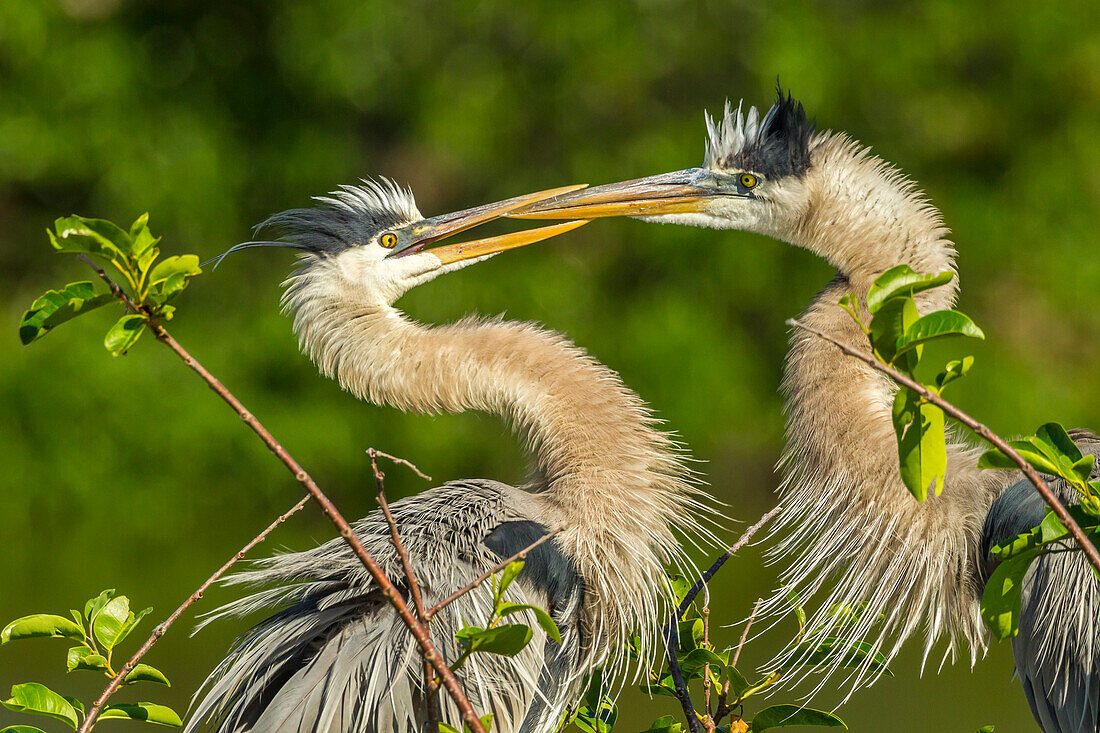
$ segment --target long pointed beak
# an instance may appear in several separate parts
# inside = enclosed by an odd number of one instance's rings
[[[703,212],[711,200],[719,196],[742,195],[733,185],[702,168],[694,168],[622,182],[586,188],[533,202],[525,207],[512,210],[506,215],[513,218],[535,219],[590,218],[624,216],[652,216],[656,215]]]
[[[490,221],[503,217],[514,211],[537,203],[542,200],[555,198],[585,188],[582,184],[533,193],[462,211],[424,219],[393,231],[398,240],[388,257],[403,257],[427,250],[429,246],[440,240]],[[524,246],[556,236],[586,224],[588,220],[579,220],[486,238],[437,246],[428,250],[445,264],[496,253]],[[548,218],[570,218],[561,216]]]

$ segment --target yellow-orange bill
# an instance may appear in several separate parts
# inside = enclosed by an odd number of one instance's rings
[[[498,236],[440,246],[427,250],[447,264],[517,248],[557,236],[589,223],[588,220],[577,220]]]

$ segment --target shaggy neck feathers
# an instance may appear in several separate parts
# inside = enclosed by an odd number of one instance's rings
[[[1004,475],[977,470],[975,451],[962,443],[950,443],[946,485],[941,495],[918,504],[900,481],[891,412],[896,387],[891,381],[821,339],[795,329],[784,375],[788,441],[782,461],[781,503],[787,508],[782,524],[789,534],[772,553],[785,559],[784,583],[804,598],[816,594],[823,599],[813,623],[826,620],[833,604],[867,608],[861,621],[844,631],[849,641],[864,640],[879,644],[890,659],[921,623],[927,629],[926,657],[936,640],[946,634],[952,659],[959,639],[969,643],[974,658],[986,643],[977,607],[981,585],[977,576],[979,539],[987,510],[1004,485]],[[811,201],[806,213],[786,238],[824,257],[838,268],[838,274],[800,317],[804,323],[854,347],[867,349],[866,337],[837,301],[851,290],[864,302],[873,279],[892,266],[906,263],[918,272],[931,273],[954,268],[954,250],[938,213],[902,175],[842,136],[822,135],[814,151],[815,162],[804,181]],[[955,302],[955,282],[915,297],[921,312],[949,307]],[[856,686],[876,677],[866,665],[849,676]]]
[[[618,649],[630,631],[649,629],[668,610],[661,579],[666,562],[682,560],[682,552],[671,530],[675,526],[697,535],[701,531],[690,514],[699,507],[686,480],[688,473],[669,436],[655,429],[652,414],[615,374],[559,335],[520,322],[466,320],[437,328],[417,324],[347,279],[330,260],[317,259],[295,277],[286,297],[302,347],[325,375],[336,378],[345,389],[370,402],[423,413],[482,411],[502,416],[522,438],[533,460],[529,490],[541,522],[566,527],[557,539],[576,562],[589,596],[587,619],[593,654],[604,658]]]

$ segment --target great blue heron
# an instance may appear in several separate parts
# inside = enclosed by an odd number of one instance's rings
[[[891,412],[895,385],[823,340],[795,330],[785,368],[787,443],[782,462],[782,524],[789,532],[774,554],[786,560],[783,583],[802,597],[825,595],[817,616],[824,621],[837,604],[866,609],[846,639],[887,643],[889,659],[922,622],[927,628],[925,658],[938,638],[947,635],[946,659],[964,639],[974,660],[985,649],[986,637],[978,611],[981,592],[993,564],[988,548],[1036,525],[1044,515],[1044,502],[1018,472],[993,472],[976,468],[977,448],[961,439],[949,444],[947,475],[942,495],[915,503],[900,481]],[[818,132],[799,103],[780,92],[778,100],[761,119],[754,107],[745,115],[728,107],[719,123],[707,117],[708,142],[702,167],[573,192],[537,203],[519,215],[540,218],[635,216],[649,221],[758,232],[809,250],[836,266],[838,273],[801,316],[803,322],[853,347],[868,349],[866,337],[837,301],[851,290],[863,301],[875,277],[903,262],[922,274],[954,269],[955,250],[937,210],[903,174],[842,133]],[[1082,553],[1043,556],[1026,576],[1019,635],[1012,641],[1017,670],[1036,720],[1048,731],[1097,731],[1100,718],[1100,591]],[[951,306],[958,292],[954,282],[915,296],[921,312]],[[1100,454],[1100,444],[1090,433],[1073,433],[1083,451]],[[855,685],[873,679],[866,665],[854,673]],[[1062,500],[1073,501],[1075,491],[1058,481]],[[785,601],[777,594],[770,607],[777,611]]]
[[[493,731],[549,731],[556,725],[587,671],[599,664],[622,672],[631,662],[617,654],[632,631],[641,633],[643,656],[653,653],[656,630],[669,605],[664,579],[665,563],[685,561],[673,530],[700,535],[700,505],[677,446],[660,430],[646,405],[611,371],[564,337],[528,323],[471,319],[433,328],[409,320],[392,305],[406,291],[500,251],[559,233],[573,225],[425,249],[436,240],[496,217],[532,199],[527,197],[425,220],[410,193],[389,182],[369,182],[320,199],[319,207],[277,213],[260,226],[281,231],[284,240],[241,245],[289,246],[305,252],[284,296],[302,347],[325,373],[362,400],[425,413],[479,410],[501,415],[523,439],[532,459],[530,483],[518,488],[489,480],[458,480],[391,505],[427,604],[436,603],[556,526],[564,530],[529,555],[512,600],[547,608],[562,632],[560,647],[540,631],[518,657],[475,654],[458,674],[478,714],[494,713]],[[283,607],[246,634],[211,676],[189,728],[207,722],[222,731],[413,731],[424,724],[423,668],[412,637],[341,539],[314,548],[261,560],[257,569],[237,575],[233,582],[267,587],[220,610],[217,617]],[[486,624],[493,603],[484,585],[432,617],[431,638],[450,664],[458,657],[454,633],[467,624]],[[357,522],[355,531],[395,582],[404,577],[383,517],[376,512]],[[456,706],[443,699],[443,721],[462,727]]]

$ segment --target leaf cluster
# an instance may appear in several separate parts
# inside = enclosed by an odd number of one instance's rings
[[[137,309],[120,317],[105,335],[104,345],[114,356],[124,354],[133,346],[151,321],[171,320],[175,308],[168,303],[187,287],[190,278],[201,273],[198,257],[194,255],[170,256],[159,261],[158,238],[153,236],[148,227],[148,214],[143,214],[126,231],[110,221],[74,216],[57,219],[54,231],[47,231],[51,244],[57,252],[83,255],[118,272],[124,284],[120,286]],[[118,300],[115,294],[98,288],[93,282],[82,281],[69,284],[59,290],[50,290],[35,300],[23,316],[19,328],[20,339],[25,346],[42,337],[62,323]]]
[[[1069,533],[1052,509],[1048,510],[1042,521],[1034,528],[992,548],[990,553],[998,563],[986,584],[981,601],[981,614],[996,638],[1003,640],[1018,635],[1022,602],[1021,592],[1024,577],[1034,561],[1045,554],[1079,551],[1069,539]],[[1060,478],[1078,492],[1079,504],[1066,507],[1073,518],[1095,545],[1100,537],[1100,480],[1093,480],[1094,455],[1084,455],[1061,424],[1052,422],[1042,425],[1033,435],[1007,443],[1034,469],[1047,476]],[[989,469],[1017,469],[1017,464],[995,447],[983,454],[977,466]]]
[[[952,270],[936,274],[918,274],[907,265],[898,265],[879,276],[870,288],[864,306],[871,319],[865,324],[860,305],[854,293],[847,294],[840,302],[868,337],[875,358],[917,380],[915,371],[921,360],[925,344],[958,337],[984,339],[984,333],[968,316],[956,310],[946,309],[919,315],[914,294],[946,285],[954,278]],[[942,491],[946,472],[946,445],[944,411],[914,391],[900,385],[892,409],[892,418],[898,445],[900,475],[906,487],[918,501],[926,501],[930,487],[937,496]],[[931,385],[923,385],[931,392],[941,394],[947,385],[965,376],[973,364],[973,356],[948,362]]]
[[[116,595],[114,589],[107,589],[86,602],[82,611],[71,609],[69,618],[51,614],[33,614],[14,620],[0,631],[0,645],[16,640],[39,638],[65,638],[79,643],[69,648],[66,658],[66,670],[99,672],[112,679],[117,673],[111,666],[113,653],[152,609],[147,608],[135,614],[130,608],[130,600],[125,596]],[[41,683],[29,682],[13,685],[10,698],[0,703],[11,710],[60,720],[74,730],[78,728],[85,714],[85,706],[78,698],[60,695]],[[122,718],[169,726],[182,726],[181,718],[170,708],[150,702],[106,705],[96,720]],[[137,664],[123,678],[123,685],[150,682],[171,686],[163,672],[147,664]],[[38,728],[24,724],[3,728],[0,733],[42,733]]]

